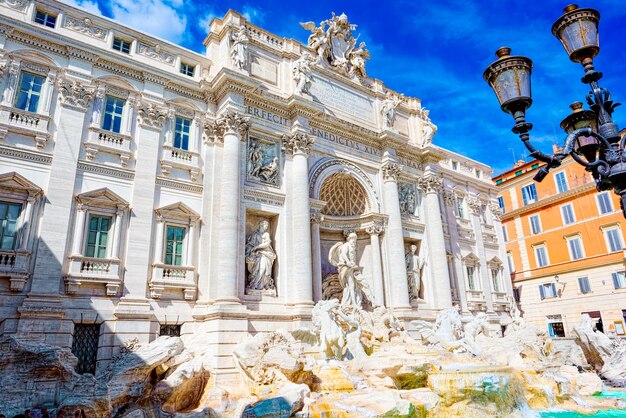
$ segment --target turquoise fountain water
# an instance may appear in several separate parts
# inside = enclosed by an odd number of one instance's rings
[[[606,410],[591,414],[586,414],[569,411],[557,411],[559,410],[544,411],[540,413],[540,418],[583,418],[581,417],[590,418],[626,418],[626,409],[615,409],[613,410]],[[594,396],[601,398],[622,399],[626,400],[626,391],[607,391]]]

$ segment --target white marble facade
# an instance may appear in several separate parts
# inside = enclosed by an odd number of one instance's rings
[[[106,364],[131,337],[150,342],[159,334],[160,325],[181,325],[181,333],[207,332],[206,342],[214,348],[215,367],[224,377],[234,372],[231,350],[248,333],[298,327],[310,321],[312,305],[331,290],[323,285],[338,271],[328,260],[329,248],[352,233],[356,234],[358,264],[377,304],[391,307],[401,320],[430,319],[442,310],[457,305],[462,313],[485,311],[494,327],[508,322],[508,296],[512,294],[494,188],[489,167],[438,147],[431,139],[436,129],[420,101],[389,90],[381,81],[366,77],[365,67],[369,54],[363,44],[357,46],[345,14],[325,22],[338,40],[329,51],[328,29],[312,26],[312,48],[254,26],[233,10],[211,23],[203,56],[53,0],[26,2],[22,0],[0,3],[0,203],[19,205],[14,241],[0,251],[0,332],[71,347],[75,324],[99,323],[98,365]],[[36,107],[20,109],[24,73],[37,76],[41,84]],[[406,253],[416,245],[421,277],[419,297],[410,297],[410,279],[417,273],[407,268]],[[36,21],[37,13],[56,18],[52,28]],[[118,127],[105,126],[112,112],[117,112]]]

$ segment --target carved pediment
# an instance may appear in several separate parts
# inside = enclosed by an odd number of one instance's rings
[[[503,262],[496,256],[495,256],[486,262],[490,266],[495,267],[499,267],[503,265]]]
[[[76,196],[76,201],[80,204],[97,207],[105,207],[128,208],[129,203],[106,187],[96,190],[87,192]]]
[[[7,191],[10,191],[14,193],[26,194],[34,196],[44,193],[42,189],[27,179],[23,176],[15,172],[11,172],[0,175],[0,189]]]
[[[475,254],[470,252],[462,258],[463,264],[470,265],[475,265],[479,264],[480,259]]]
[[[155,210],[156,216],[167,219],[184,220],[190,222],[195,222],[200,219],[200,215],[188,206],[181,202],[177,202]]]

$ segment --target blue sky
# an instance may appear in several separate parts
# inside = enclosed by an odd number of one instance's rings
[[[551,25],[560,16],[568,1],[443,0],[370,2],[364,1],[262,1],[120,0],[64,0],[94,12],[103,14],[131,27],[163,38],[198,52],[203,52],[202,43],[212,17],[222,17],[230,7],[243,13],[250,21],[278,35],[306,42],[308,35],[297,23],[311,20],[317,22],[329,18],[332,12],[346,13],[367,45],[372,57],[367,66],[368,75],[384,81],[387,86],[408,96],[419,97],[439,129],[435,139],[436,144],[490,165],[498,173],[511,168],[514,159],[524,158],[527,152],[517,137],[510,132],[512,118],[500,110],[494,94],[482,78],[483,70],[495,59],[494,50],[503,45],[511,47],[514,54],[529,56],[535,63],[532,78],[534,104],[528,111],[528,119],[535,127],[531,134],[537,147],[549,153],[553,143],[561,143],[565,137],[558,124],[569,112],[568,106],[574,101],[584,101],[588,88],[580,82],[582,66],[570,62],[560,43],[551,33]],[[592,0],[578,5],[597,8],[601,14],[600,30],[601,52],[595,61],[596,69],[606,74],[600,85],[609,89],[615,101],[626,100],[626,47],[626,10],[623,0]],[[624,127],[624,112],[620,106],[615,112],[616,122]]]

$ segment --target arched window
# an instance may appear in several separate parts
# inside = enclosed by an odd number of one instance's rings
[[[325,207],[322,212],[327,215],[334,216],[356,216],[368,212],[369,208],[368,199],[365,190],[357,180],[349,174],[345,173],[335,173],[325,180],[320,191],[320,199],[327,202]]]

